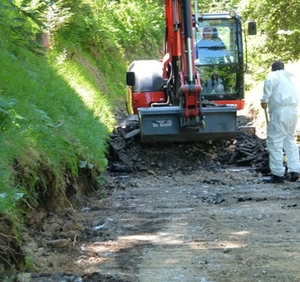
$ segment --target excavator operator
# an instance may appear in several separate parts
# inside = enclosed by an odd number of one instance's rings
[[[206,50],[226,50],[225,45],[222,40],[218,35],[218,31],[216,27],[208,26],[210,27],[204,27],[203,30],[202,35],[202,39],[197,42],[196,46],[197,58],[199,57],[200,53]]]
[[[195,58],[198,62],[200,64],[208,64],[225,63],[226,61],[226,48],[224,43],[220,37],[218,36],[218,32],[217,28],[212,26],[208,26],[203,28],[202,37],[202,39],[197,42],[195,48]]]

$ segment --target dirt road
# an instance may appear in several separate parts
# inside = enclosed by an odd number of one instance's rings
[[[300,187],[299,183],[286,183],[281,185],[263,184],[259,175],[245,169],[236,169],[230,168],[210,172],[201,169],[185,175],[180,174],[159,176],[138,176],[120,181],[120,185],[124,185],[125,190],[115,190],[110,199],[111,205],[90,212],[89,219],[84,215],[85,227],[91,231],[90,237],[81,243],[82,256],[74,261],[82,271],[117,274],[129,281],[153,282],[158,281],[231,281],[300,281],[300,244],[299,209]],[[95,226],[95,220],[100,222],[100,227]]]
[[[81,234],[63,248],[47,248],[43,246],[43,258],[49,262],[41,268],[43,274],[31,276],[30,280],[17,281],[72,281],[166,282],[181,281],[185,282],[282,281],[300,281],[300,236],[299,217],[300,182],[279,184],[263,184],[261,175],[248,168],[234,168],[230,166],[211,170],[203,167],[187,172],[143,173],[111,175],[108,185],[111,189],[110,195],[104,198],[99,193],[92,198],[87,198],[84,206],[72,215],[82,227]],[[43,231],[35,242],[42,241]]]

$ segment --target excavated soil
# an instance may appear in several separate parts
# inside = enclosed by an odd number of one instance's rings
[[[286,182],[282,184],[264,184],[262,180],[263,174],[268,174],[267,155],[264,138],[246,134],[241,132],[236,140],[218,142],[183,144],[158,144],[140,145],[134,139],[126,140],[115,135],[110,157],[106,184],[101,186],[91,197],[81,197],[73,209],[57,215],[47,215],[42,218],[40,228],[29,233],[27,246],[36,265],[36,273],[20,273],[4,277],[3,281],[66,281],[173,282],[177,281],[198,282],[300,281],[300,225],[300,182]],[[69,231],[73,231],[73,235],[66,235],[67,223],[73,223]],[[52,224],[59,227],[51,229]],[[264,128],[263,122],[258,128]]]

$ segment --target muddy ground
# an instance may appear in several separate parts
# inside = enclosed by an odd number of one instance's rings
[[[228,143],[178,144],[133,146],[134,151],[125,157],[135,161],[135,169],[111,169],[117,165],[124,165],[124,162],[112,160],[107,172],[107,182],[90,197],[81,197],[73,208],[61,214],[42,216],[40,228],[29,232],[28,245],[32,250],[32,258],[36,266],[36,273],[20,273],[10,276],[2,277],[3,281],[67,281],[171,282],[175,281],[200,282],[300,281],[300,182],[279,184],[264,184],[262,171],[258,169],[250,162],[239,166],[229,157],[235,153],[236,140],[232,140]],[[72,222],[72,235],[64,234],[66,224]],[[256,141],[264,143],[262,138],[255,137]]]

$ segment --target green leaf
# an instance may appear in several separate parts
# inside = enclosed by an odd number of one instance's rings
[[[22,22],[22,23],[26,22],[26,19],[22,18],[12,18],[13,21]]]

